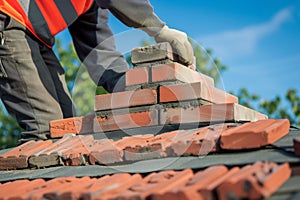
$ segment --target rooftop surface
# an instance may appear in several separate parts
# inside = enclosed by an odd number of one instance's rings
[[[240,105],[237,97],[215,88],[213,79],[179,64],[167,44],[160,44],[155,46],[133,49],[133,62],[136,67],[126,73],[126,91],[96,96],[95,101],[95,114],[91,115],[59,120],[50,122],[51,140],[43,141],[30,141],[14,148],[0,151],[0,199],[180,199],[297,199],[300,194],[300,130],[292,127],[287,119],[278,120],[272,119],[258,112]]]

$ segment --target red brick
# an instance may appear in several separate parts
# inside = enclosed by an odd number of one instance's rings
[[[213,125],[203,128],[196,130],[187,130],[179,134],[175,137],[172,140],[172,141],[169,146],[166,147],[166,151],[169,157],[170,156],[183,156],[181,155],[188,156],[192,155],[197,156],[202,155],[206,155],[212,152],[216,152],[218,149],[218,141],[220,136],[222,132],[223,131],[231,127],[233,125],[231,124],[221,124],[219,125]]]
[[[106,187],[110,185],[111,185],[118,180],[123,180],[119,178],[127,179],[127,178],[131,176],[128,174],[116,174],[111,176],[107,175],[106,175],[98,179],[94,179],[91,181],[91,185],[83,192],[81,194],[79,199],[91,199],[94,192],[100,191]]]
[[[28,180],[19,180],[17,181],[4,183],[4,184],[0,186],[0,199],[8,199],[12,197],[13,195],[14,197],[15,192],[19,190],[15,190],[20,187],[21,187],[26,184],[30,183],[30,181]]]
[[[212,103],[218,103],[216,104],[227,103],[238,103],[238,98],[221,90],[205,84],[200,83],[202,82],[196,82],[198,83],[184,84],[175,85],[167,86],[160,86],[159,91],[160,97],[159,102],[162,103],[174,102],[181,101],[199,99],[205,100]]]
[[[124,148],[124,156],[126,160],[131,161],[150,159],[165,157],[166,157],[166,151],[165,147],[171,143],[173,138],[181,131],[174,131],[172,132],[171,132],[160,134],[154,137],[149,137],[143,141],[135,140],[137,141],[132,142]]]
[[[124,161],[123,160],[123,151],[117,145],[113,140],[103,139],[101,140],[95,141],[95,142],[90,149],[91,153],[89,155],[89,162],[92,164],[101,164],[103,165],[116,163]]]
[[[117,193],[118,189],[120,192],[127,189],[129,187],[141,179],[140,175],[138,174],[135,176],[131,176],[130,174],[126,173],[121,173],[119,174],[115,174],[111,176],[106,176],[101,178],[97,181],[96,181],[83,193],[81,195],[80,199],[107,199],[107,197],[112,196],[114,196],[111,194],[117,194],[118,192]],[[98,195],[103,195],[102,197]]]
[[[126,86],[138,85],[147,84],[149,83],[149,68],[147,67],[140,67],[142,68],[137,68],[131,69],[126,72]]]
[[[43,198],[44,194],[45,194],[49,192],[57,191],[58,188],[65,184],[73,181],[77,179],[78,178],[72,177],[62,177],[60,178],[56,178],[46,182],[38,187],[32,189],[28,194],[29,198],[27,199],[45,199]]]
[[[130,161],[142,160],[147,159],[149,158],[147,154],[149,150],[147,147],[150,139],[154,138],[154,136],[150,134],[148,135],[139,135],[127,137],[125,137],[119,141],[116,142],[116,146],[117,145],[119,149],[122,149],[124,157],[125,160]]]
[[[86,163],[85,157],[90,153],[89,146],[93,144],[94,141],[93,136],[80,136],[72,137],[70,136],[59,140],[53,144],[42,150],[34,154],[29,158],[29,162],[32,166],[41,167],[45,167],[61,165],[70,165],[74,166],[81,165],[85,165]]]
[[[195,199],[204,199],[199,192],[202,189],[206,188],[207,185],[217,180],[227,173],[228,169],[224,166],[214,166],[202,171],[200,171],[193,176],[187,183],[187,184],[181,187],[175,188],[161,195],[159,195],[159,198],[153,198],[156,199],[178,199],[182,200]]]
[[[181,81],[185,83],[191,83],[200,82],[206,85],[210,86],[214,86],[214,81],[212,78],[188,68],[178,63],[171,63],[173,64],[169,64],[154,66],[152,68],[152,82],[156,82],[177,81]]]
[[[45,148],[35,153],[30,156],[28,161],[31,167],[35,167],[37,168],[55,166],[62,165],[63,163],[61,162],[60,155],[59,155],[54,151],[61,146],[62,146],[70,140],[71,136],[68,137],[64,137],[64,138],[59,140]]]
[[[204,187],[199,190],[198,191],[203,199],[216,199],[215,194],[216,189],[225,181],[231,177],[239,171],[239,167],[235,167],[230,170],[230,171],[212,182],[208,184]]]
[[[33,154],[52,144],[52,141],[48,140],[50,141],[30,141],[20,146],[15,148],[8,152],[0,156],[0,169],[18,169],[27,168],[28,166],[28,158]]]
[[[270,196],[290,177],[291,171],[288,164],[278,165],[274,163],[257,163],[252,166],[247,166],[243,168],[233,176],[224,181],[224,183],[219,186],[217,190],[219,199],[228,199],[229,194],[233,198],[243,199],[247,198],[248,199],[259,199],[266,198]]]
[[[44,199],[79,199],[81,195],[81,193],[85,192],[91,184],[91,182],[92,182],[90,177],[84,177],[82,178],[76,178],[73,180],[71,180],[67,181],[59,186],[55,189],[51,191],[45,192],[43,195]]]
[[[300,137],[296,137],[298,138],[294,138],[293,143],[294,141],[294,153],[298,156],[300,156]]]
[[[1,191],[6,191],[1,194],[0,195],[0,199],[29,199],[29,195],[28,195],[33,189],[42,185],[45,184],[45,180],[41,179],[37,179],[29,182],[28,180],[20,180],[12,182],[10,182],[11,187],[8,191],[8,188],[0,188]]]
[[[181,108],[180,107],[176,108],[167,108],[160,111],[161,115],[160,124],[172,124],[191,123],[214,122],[238,121],[254,121],[268,118],[262,114],[251,109],[245,107],[238,104],[214,104],[212,105],[193,106]]]
[[[65,165],[70,166],[76,166],[83,165],[87,164],[85,158],[86,157],[90,154],[90,145],[91,147],[94,143],[94,139],[93,136],[78,136],[77,139],[76,143],[70,145],[69,148],[57,152],[58,154],[62,154],[65,162]]]
[[[80,117],[68,118],[59,120],[55,120],[50,122],[50,136],[53,138],[58,138],[63,136],[66,134],[79,134],[92,133],[93,131],[93,119],[95,118],[94,114],[90,115]]]
[[[137,106],[148,105],[152,105],[157,103],[157,95],[156,90],[150,89],[143,89],[141,90],[131,91],[127,91],[115,93],[99,95],[98,94],[95,98],[95,111],[99,111],[115,109],[120,108],[125,108]]]
[[[185,170],[178,172],[172,177],[167,180],[163,182],[159,182],[154,188],[153,186],[149,188],[151,190],[149,191],[148,189],[147,192],[150,192],[151,191],[151,199],[159,200],[160,199],[176,199],[177,196],[176,191],[184,187],[193,176],[193,173],[191,169],[185,169]]]
[[[139,112],[127,114],[118,114],[105,117],[99,117],[98,116],[97,121],[99,128],[93,131],[98,132],[104,131],[102,132],[104,132],[116,130],[121,130],[125,129],[141,127],[148,126],[153,126],[158,125],[158,111],[155,110],[151,111]]]
[[[160,199],[160,197],[164,197],[163,195],[172,190],[183,187],[193,176],[193,173],[191,169],[187,169],[183,171],[173,172],[175,171],[164,171],[157,173],[153,173],[144,178],[142,182],[140,184],[136,185],[133,187],[131,187],[131,191],[135,192],[137,195],[130,198],[128,199],[145,199],[150,197],[151,195],[151,199]]]
[[[221,137],[221,147],[224,149],[234,150],[237,149],[242,149],[257,148],[268,145],[268,144],[272,144],[284,136],[289,132],[290,124],[288,120],[279,120],[270,119],[266,120],[261,120],[254,122],[246,123],[242,125],[235,128],[229,129],[226,131],[222,132]]]

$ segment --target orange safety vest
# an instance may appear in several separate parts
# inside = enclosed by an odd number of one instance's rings
[[[54,41],[53,37],[58,33],[65,29],[81,15],[87,11],[91,6],[94,0],[0,0],[0,11],[10,16],[23,25],[34,35],[45,44],[50,47],[53,45]]]

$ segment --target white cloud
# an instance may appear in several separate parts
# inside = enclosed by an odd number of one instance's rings
[[[293,10],[292,8],[285,8],[274,15],[271,20],[261,24],[247,26],[243,28],[236,30],[230,30],[226,31],[216,34],[208,36],[200,37],[199,41],[206,47],[212,48],[218,57],[225,58],[229,58],[233,56],[234,57],[251,53],[254,51],[256,46],[261,39],[269,35],[277,30],[283,24],[292,18],[292,14]]]

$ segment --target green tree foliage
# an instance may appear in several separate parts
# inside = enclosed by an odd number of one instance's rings
[[[213,54],[212,50],[208,49],[209,50],[204,50],[200,45],[192,41],[191,42],[194,50],[194,54],[196,58],[197,70],[198,71],[211,77],[214,79],[215,83],[217,83],[220,81],[222,73],[227,70],[227,66],[223,65],[220,60],[221,59],[215,58],[214,59]]]
[[[57,53],[62,66],[64,67],[66,80],[68,87],[71,92],[72,98],[74,102],[75,106],[76,113],[73,113],[77,116],[82,116],[93,112],[94,108],[94,99],[95,95],[103,94],[108,92],[102,87],[97,87],[90,77],[84,65],[80,62],[78,57],[75,51],[73,44],[71,43],[66,47],[61,46],[61,41],[57,38],[55,49]]]
[[[13,147],[17,145],[17,142],[19,138],[19,134],[21,131],[15,119],[6,112],[5,108],[1,105],[0,106],[0,149],[3,149]]]

